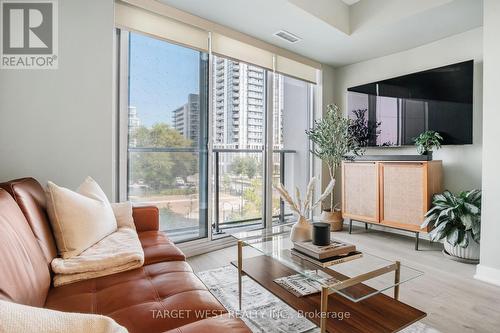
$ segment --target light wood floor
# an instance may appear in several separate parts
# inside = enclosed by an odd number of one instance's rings
[[[401,260],[402,264],[424,271],[425,275],[402,285],[400,293],[400,300],[427,313],[429,315],[422,321],[444,333],[489,332],[500,332],[500,288],[472,279],[475,272],[475,266],[456,262],[446,258],[441,254],[442,244],[420,240],[420,251],[414,251],[414,238],[380,231],[371,228],[366,232],[363,227],[354,226],[351,236],[345,231],[335,233],[334,237],[356,244],[359,249],[392,260]],[[189,262],[195,271],[201,271],[228,265],[231,261],[236,260],[236,246],[189,258]],[[244,247],[244,257],[250,257],[258,254]]]

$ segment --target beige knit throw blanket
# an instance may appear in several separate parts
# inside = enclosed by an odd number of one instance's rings
[[[5,333],[26,333],[30,332],[43,333],[86,333],[90,332],[95,333],[128,333],[127,329],[119,325],[112,319],[108,317],[100,315],[63,312],[13,303],[0,300],[0,332]]]
[[[117,231],[104,238],[100,241],[77,256],[69,259],[56,258],[51,262],[52,268],[55,274],[53,282],[55,287],[61,286],[79,281],[113,274],[137,268],[142,266],[144,262],[144,253],[136,231],[136,230],[126,227],[119,227]]]

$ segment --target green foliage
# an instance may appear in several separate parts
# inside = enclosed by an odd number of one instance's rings
[[[142,181],[153,189],[159,191],[173,186],[177,177],[185,178],[188,176],[196,174],[198,168],[195,154],[182,152],[178,153],[171,153],[141,152],[139,153],[131,153],[130,158],[130,162],[134,167],[130,169],[130,179],[133,183]],[[186,139],[177,131],[164,123],[158,123],[149,128],[142,126],[132,133],[130,139],[136,142],[137,147],[159,148],[168,147],[190,147],[192,144],[191,140]]]
[[[250,185],[245,188],[242,194],[244,204],[241,211],[236,211],[228,215],[227,220],[235,220],[255,218],[261,216],[263,207],[263,199],[262,190],[263,186],[262,182],[262,178],[258,177],[251,180]],[[272,198],[272,206],[275,211],[273,211],[273,215],[279,214],[279,205],[280,201],[279,196],[273,195]]]
[[[381,122],[371,121],[367,119],[368,109],[359,109],[351,111],[355,117],[351,121],[350,125],[349,130],[356,139],[359,147],[367,147],[371,141],[376,142],[378,135],[382,132],[379,128],[382,124]]]
[[[443,139],[441,135],[437,132],[433,131],[425,131],[415,138],[414,141],[417,148],[417,152],[420,154],[424,154],[428,152],[432,152],[435,147],[436,150],[441,148],[441,143]]]
[[[256,158],[250,157],[237,157],[233,159],[230,168],[231,172],[237,175],[246,175],[249,179],[253,179],[256,175],[259,169],[260,164]]]
[[[475,241],[479,243],[480,239],[481,207],[481,190],[477,190],[466,191],[462,192],[457,196],[448,191],[438,194],[433,197],[433,207],[425,215],[426,219],[422,225],[422,228],[429,226],[433,228],[429,234],[432,240],[441,240],[446,238],[446,241],[453,246],[468,247],[468,238],[465,234],[469,233]]]
[[[340,109],[337,105],[328,105],[326,113],[323,118],[314,122],[314,127],[306,131],[309,138],[314,144],[311,152],[327,164],[331,179],[335,179],[335,170],[340,166],[343,159],[347,158],[349,154],[359,155],[363,153],[362,148],[358,145],[358,140],[350,130],[353,124],[347,117],[344,117]],[[333,209],[334,203],[333,193],[332,191],[330,203],[330,209]]]
[[[243,197],[245,201],[244,211],[244,215],[248,217],[254,216],[259,214],[262,210],[262,179],[258,178],[251,181],[251,186],[245,189],[243,193]]]

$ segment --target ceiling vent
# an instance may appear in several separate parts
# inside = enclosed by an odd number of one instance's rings
[[[289,43],[296,43],[300,41],[301,39],[301,38],[289,32],[283,30],[277,31],[279,32],[274,33],[275,36],[284,40],[288,42]]]

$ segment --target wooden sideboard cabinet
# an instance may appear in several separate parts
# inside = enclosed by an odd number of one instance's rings
[[[415,232],[416,236],[416,248],[418,248],[418,234],[429,230],[420,228],[426,212],[430,209],[432,197],[435,193],[442,192],[442,161],[345,161],[342,165],[342,205],[343,217],[349,219],[349,231],[351,231],[353,220],[382,225],[394,228]]]

